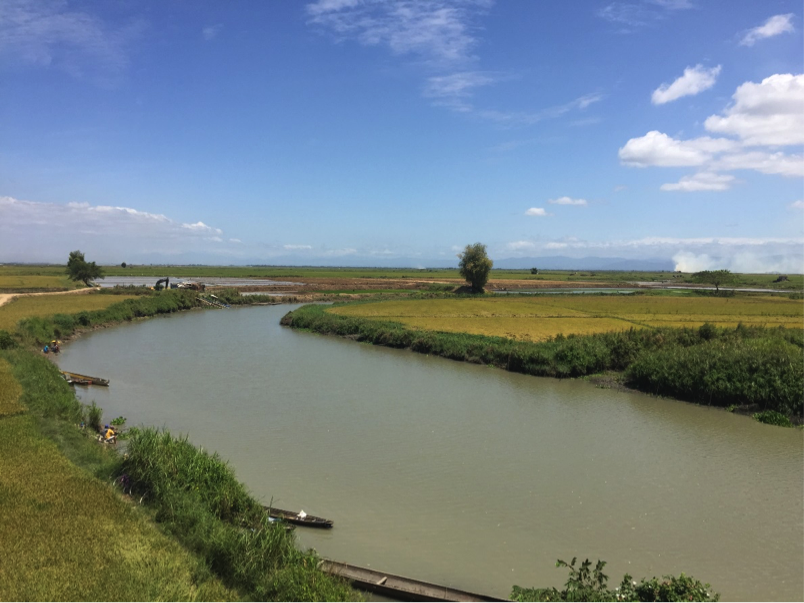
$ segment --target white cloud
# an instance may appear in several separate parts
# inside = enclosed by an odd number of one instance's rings
[[[532,250],[537,247],[535,243],[527,241],[515,241],[507,244],[506,248],[513,251],[517,251]]]
[[[0,5],[0,57],[5,57],[25,65],[59,68],[77,77],[95,75],[105,78],[114,77],[128,65],[128,46],[142,31],[142,23],[135,21],[119,29],[115,29],[93,14],[80,10],[70,10],[67,2],[56,0],[4,0]]]
[[[217,37],[224,25],[220,24],[215,24],[215,25],[204,27],[202,30],[202,36],[206,41],[210,41]]]
[[[697,272],[705,270],[713,270],[726,269],[733,272],[746,273],[788,272],[801,273],[804,269],[804,257],[799,249],[799,253],[793,253],[784,256],[774,255],[763,255],[750,251],[739,251],[730,255],[714,257],[706,253],[698,254],[684,250],[674,255],[675,270],[685,272]]]
[[[563,196],[555,199],[548,200],[548,203],[553,204],[564,205],[585,206],[589,203],[584,199],[574,199],[567,196]]]
[[[311,245],[297,244],[285,244],[287,245],[283,245],[283,248],[287,250],[309,250],[313,249]]]
[[[544,245],[544,249],[550,250],[557,249],[562,249],[567,248],[569,244],[564,242],[550,242]]]
[[[793,13],[772,16],[763,24],[748,31],[742,39],[740,45],[753,46],[757,41],[785,33],[790,33],[794,31],[791,21]]]
[[[804,156],[798,155],[787,155],[781,152],[771,153],[763,151],[752,151],[723,155],[711,164],[710,168],[716,170],[754,170],[766,174],[773,174],[791,177],[804,176]]]
[[[680,191],[684,192],[701,191],[721,191],[728,190],[735,179],[734,176],[718,174],[709,172],[701,172],[691,176],[684,176],[676,183],[669,183],[663,184],[660,188],[664,191]]]
[[[467,112],[472,111],[474,107],[465,100],[472,96],[474,89],[496,83],[502,77],[495,74],[473,71],[475,72],[461,72],[440,76],[433,76],[428,78],[426,87],[423,93],[425,97],[436,99],[433,104],[444,105],[458,111]]]
[[[706,137],[684,141],[677,140],[661,132],[654,130],[641,137],[630,139],[618,152],[620,160],[627,165],[642,167],[652,166],[675,167],[700,166],[712,159],[714,153],[739,147],[735,142],[727,139],[714,139]]]
[[[243,242],[239,239],[235,238],[230,238],[229,241],[231,243],[240,244]]]
[[[199,222],[190,224],[188,223],[181,224],[181,227],[199,233],[219,235],[223,232],[219,229],[211,227],[200,221]]]
[[[545,217],[551,215],[546,212],[544,208],[538,208],[534,207],[528,209],[525,213],[526,216],[541,217]]]
[[[324,251],[322,255],[328,257],[340,257],[352,255],[357,254],[358,250],[354,248],[343,248],[341,249],[336,249],[328,250]]]
[[[201,222],[182,224],[163,215],[130,208],[74,202],[66,204],[47,203],[19,200],[6,196],[0,198],[0,256],[6,261],[56,261],[76,246],[76,241],[81,241],[81,248],[95,260],[117,262],[120,256],[126,256],[127,262],[134,256],[148,252],[170,254],[207,250],[208,241],[222,243],[222,231]]]
[[[711,69],[707,69],[699,64],[694,67],[688,67],[684,70],[683,75],[670,84],[663,84],[653,92],[651,99],[653,104],[657,105],[664,104],[685,96],[696,95],[714,86],[721,69],[720,65]]]
[[[724,116],[714,115],[709,117],[705,122],[706,130],[737,136],[747,145],[793,145],[804,144],[804,75],[776,74],[764,79],[761,83],[747,82],[738,87],[733,96],[734,103],[725,111]]]
[[[793,202],[788,206],[792,209],[804,209],[804,200],[798,200]]]

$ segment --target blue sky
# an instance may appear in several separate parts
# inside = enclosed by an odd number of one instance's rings
[[[451,260],[466,243],[485,242],[493,259],[555,255],[671,259],[682,270],[725,267],[741,271],[804,271],[804,158],[804,79],[801,2],[778,0],[634,0],[603,2],[452,0],[321,0],[309,3],[96,2],[4,0],[0,14],[0,261],[62,261],[76,247],[97,261],[382,265],[393,261],[424,266]]]

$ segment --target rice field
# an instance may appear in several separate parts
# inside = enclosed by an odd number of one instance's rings
[[[14,275],[0,274],[0,292],[7,293],[22,291],[43,290],[66,290],[75,288],[76,284],[68,279],[66,276],[50,275],[24,275],[20,274]]]
[[[804,328],[804,305],[801,301],[769,296],[741,297],[594,296],[489,297],[460,299],[406,300],[357,304],[331,308],[329,312],[345,316],[356,316],[396,321],[417,329],[437,331],[460,332],[531,341],[547,340],[557,335],[586,334],[650,327],[697,327],[707,322],[723,327],[733,327],[739,324]]]
[[[207,573],[196,559],[175,542],[163,534],[140,512],[117,497],[111,488],[70,463],[58,450],[55,444],[40,434],[35,417],[29,414],[8,415],[22,408],[18,400],[22,390],[11,373],[9,363],[0,358],[0,535],[0,600],[234,600],[240,597]]]
[[[18,322],[24,318],[49,316],[62,313],[67,314],[104,309],[113,304],[137,297],[126,295],[108,295],[88,293],[82,294],[59,295],[23,296],[17,297],[0,307],[0,328],[9,331],[14,330]]]

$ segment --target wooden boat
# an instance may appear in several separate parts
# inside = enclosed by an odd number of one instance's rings
[[[331,560],[325,559],[320,562],[319,566],[322,571],[328,574],[349,580],[356,588],[373,592],[398,600],[419,601],[502,601],[506,600],[404,577]]]
[[[333,528],[333,521],[315,516],[306,514],[302,511],[298,513],[268,506],[263,506],[270,518],[277,518],[297,525],[309,527],[328,528]]]
[[[85,375],[78,374],[66,371],[61,371],[62,375],[67,379],[68,383],[83,385],[92,385],[109,386],[109,380]]]

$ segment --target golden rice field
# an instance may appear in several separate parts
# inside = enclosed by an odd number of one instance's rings
[[[38,289],[47,290],[64,290],[76,288],[76,284],[68,279],[66,275],[61,276],[55,275],[32,275],[16,274],[12,275],[0,273],[0,292],[5,293],[19,291],[29,291]]]
[[[10,366],[6,360],[0,358],[0,418],[7,415],[16,414],[24,411],[24,407],[19,402],[19,398],[22,392],[20,385],[12,375]]]
[[[545,340],[559,334],[587,334],[647,327],[697,327],[707,322],[724,327],[739,324],[804,328],[804,304],[800,301],[770,296],[742,297],[598,296],[576,295],[578,296],[491,297],[459,299],[403,300],[350,305],[329,309],[334,314],[396,321],[417,329],[478,334],[533,341]]]
[[[137,296],[119,295],[87,294],[24,296],[17,297],[0,307],[0,329],[9,330],[15,329],[17,323],[24,318],[39,316],[48,316],[60,313],[70,314],[85,311],[99,310],[128,299],[132,299]]]

